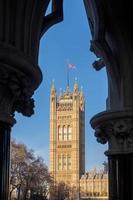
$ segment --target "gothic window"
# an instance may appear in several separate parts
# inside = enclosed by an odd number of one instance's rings
[[[67,137],[68,135],[68,140],[71,140],[72,138],[72,130],[71,126],[68,126],[68,133]]]
[[[63,170],[66,170],[67,168],[67,160],[66,156],[63,156]]]
[[[64,125],[63,130],[63,138],[65,142],[67,139],[67,129]]]
[[[58,170],[61,170],[62,166],[61,165],[61,156],[58,156]]]
[[[58,140],[61,141],[62,139],[62,127],[59,126],[58,129]]]
[[[71,161],[71,157],[72,156],[68,155],[67,162],[68,171],[69,169],[70,171],[72,166],[70,165],[72,165]]]

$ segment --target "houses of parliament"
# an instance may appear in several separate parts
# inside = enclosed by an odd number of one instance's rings
[[[63,181],[65,184],[75,188],[79,191],[76,199],[95,199],[94,197],[101,199],[107,199],[108,193],[108,177],[107,172],[103,171],[102,172],[98,172],[95,170],[89,172],[85,172],[85,99],[82,88],[80,91],[76,80],[74,84],[73,92],[70,91],[69,85],[68,84],[65,92],[60,91],[59,97],[57,94],[54,81],[53,81],[51,90],[50,99],[50,171],[55,183],[57,184]]]

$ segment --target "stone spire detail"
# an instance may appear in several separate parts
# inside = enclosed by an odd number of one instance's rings
[[[55,24],[63,20],[63,0],[39,0],[37,1],[33,0],[13,1],[10,7],[11,2],[10,0],[4,1],[6,0],[1,0],[0,3],[0,70],[0,200],[8,200],[10,195],[9,196],[9,191],[10,162],[10,149],[11,131],[11,127],[16,123],[15,117],[15,113],[17,112],[21,113],[25,116],[30,117],[34,112],[34,101],[33,97],[34,92],[38,87],[42,80],[42,74],[40,69],[38,65],[38,59],[40,39],[44,34],[47,30]],[[51,7],[51,11],[47,14],[47,9],[49,5]],[[56,99],[54,96],[55,101],[56,103]],[[55,90],[52,91],[55,93]]]
[[[60,88],[60,92],[59,97],[60,99],[63,95],[62,88]]]
[[[83,98],[84,98],[83,87],[81,85],[80,93],[80,97]]]
[[[66,90],[66,94],[69,94],[70,93],[70,89],[69,85],[67,85]]]
[[[52,83],[51,91],[53,90],[57,90],[55,88],[55,80],[53,78]]]
[[[55,81],[53,79],[51,89],[51,97],[55,97],[56,96],[56,92]]]
[[[75,78],[74,89],[74,94],[78,95],[78,87],[77,78]]]
[[[83,87],[81,87],[80,94],[80,107],[82,111],[84,111],[85,101],[83,90]]]

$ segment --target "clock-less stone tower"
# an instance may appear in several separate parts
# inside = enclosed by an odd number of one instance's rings
[[[50,100],[50,171],[54,179],[55,183],[64,182],[69,185],[79,188],[79,180],[81,176],[85,171],[85,127],[84,129],[85,123],[85,114],[84,110],[85,106],[83,91],[79,91],[77,82],[75,80],[74,89],[72,93],[71,93],[68,85],[65,92],[60,91],[59,97],[57,97],[56,90],[54,83],[52,84]]]

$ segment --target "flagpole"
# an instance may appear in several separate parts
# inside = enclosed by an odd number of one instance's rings
[[[69,88],[69,69],[67,65],[67,85]]]
[[[67,67],[66,65],[67,69],[67,85],[69,88],[69,70],[68,63],[68,59],[67,62]]]
[[[70,78],[69,73],[69,69],[75,69],[76,65],[75,67],[75,64],[69,63],[69,60],[67,60],[66,64],[67,62],[67,85],[69,88],[69,83],[70,79],[69,81]]]

